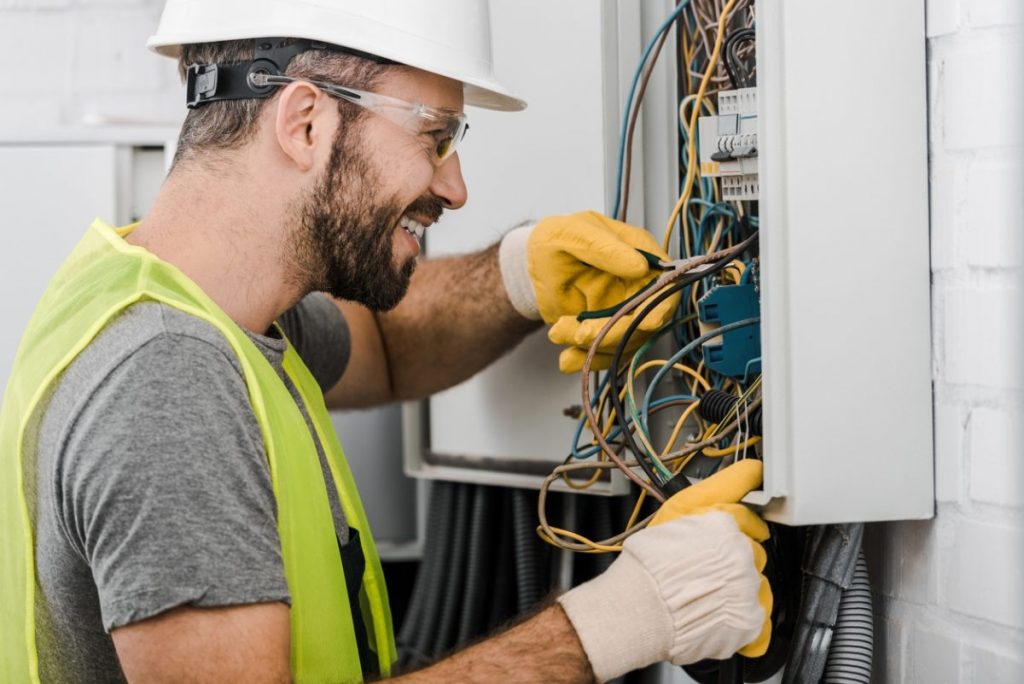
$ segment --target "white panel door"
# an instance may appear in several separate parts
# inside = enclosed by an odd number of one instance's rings
[[[459,153],[470,196],[465,208],[449,213],[429,232],[427,250],[433,256],[467,252],[495,242],[507,229],[526,220],[586,209],[607,210],[614,166],[618,123],[619,63],[634,64],[639,50],[639,7],[627,8],[630,21],[620,22],[618,3],[575,0],[553,3],[542,0],[495,0],[491,3],[494,34],[494,60],[500,80],[530,104],[525,112],[509,113],[469,109],[471,131]],[[557,372],[558,350],[539,331],[512,353],[466,383],[429,399],[429,449],[436,453],[485,458],[560,461],[567,452],[575,423],[561,414],[565,407],[580,402],[579,375],[563,376]],[[620,35],[628,31],[635,32],[633,45]]]
[[[854,3],[784,0],[758,3],[758,65],[761,183],[762,316],[764,364],[765,493],[774,498],[766,513],[771,519],[794,524],[922,518],[933,515],[932,423],[926,81],[924,3],[870,0]],[[865,41],[884,48],[865,49]]]

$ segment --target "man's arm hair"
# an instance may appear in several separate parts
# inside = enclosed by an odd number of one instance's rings
[[[567,683],[592,682],[594,678],[588,659],[570,622],[559,604],[552,604],[531,618],[493,637],[480,642],[426,668],[388,681],[412,684],[419,682],[457,682],[493,684],[497,682],[511,682],[547,684],[551,682]]]
[[[505,291],[498,262],[497,243],[481,251],[466,255],[428,260],[420,263],[412,279],[408,294],[393,311],[376,314],[353,302],[336,301],[347,321],[351,335],[351,355],[345,374],[326,395],[328,406],[335,408],[361,407],[401,400],[422,398],[466,380],[512,348],[528,333],[541,325],[519,315],[512,306]]]
[[[256,684],[283,684],[291,681],[289,608],[283,602],[211,608],[181,607],[164,612],[154,617],[114,629],[111,634],[122,669],[128,681],[157,684],[186,681],[198,683],[233,682],[250,682]]]
[[[122,668],[129,682],[156,683],[186,681],[201,683],[232,681],[275,684],[291,682],[290,662],[289,609],[284,603],[267,603],[219,608],[180,607],[143,621],[113,630],[112,636]],[[489,639],[482,641],[431,666],[391,681],[408,683],[441,681],[492,684],[505,681],[527,682],[592,682],[593,676],[588,660],[572,626],[559,604],[553,604],[527,620]]]

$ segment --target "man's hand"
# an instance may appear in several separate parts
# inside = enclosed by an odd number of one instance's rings
[[[766,555],[759,543],[769,538],[767,524],[738,501],[761,482],[761,462],[746,459],[677,494],[661,507],[650,527],[625,540],[622,554],[605,573],[558,598],[578,635],[599,682],[663,659],[683,665],[707,658],[725,659],[737,652],[754,657],[766,652],[770,633],[771,591],[762,573]]]
[[[768,559],[762,543],[769,538],[768,525],[747,507],[738,503],[741,498],[761,484],[763,477],[763,464],[760,460],[748,459],[736,463],[678,493],[663,504],[650,523],[650,527],[660,526],[683,516],[692,516],[714,511],[721,511],[731,515],[740,531],[748,537],[757,571],[762,574]],[[773,598],[767,578],[761,574],[758,598],[764,613],[764,621],[758,638],[738,650],[740,654],[749,657],[760,657],[766,652],[771,636],[771,614]]]
[[[501,248],[501,270],[506,289],[515,308],[527,318],[542,319],[550,325],[549,340],[565,347],[560,358],[560,369],[566,373],[578,372],[598,333],[607,321],[607,317],[578,321],[576,316],[585,311],[598,311],[618,305],[633,296],[660,274],[660,270],[652,267],[641,250],[666,261],[668,257],[648,232],[592,211],[546,218],[535,225],[517,229],[506,235]],[[665,300],[640,323],[630,345],[634,349],[651,333],[670,319],[679,299],[676,295]],[[593,366],[597,369],[607,368],[612,354],[633,318],[628,315],[620,320],[603,340]]]

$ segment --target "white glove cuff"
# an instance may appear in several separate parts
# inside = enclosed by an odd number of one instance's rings
[[[631,671],[669,658],[674,631],[672,618],[654,580],[641,563],[629,554],[622,554],[603,574],[571,590],[557,599],[575,629],[598,682],[604,682]]]
[[[603,681],[663,659],[678,665],[692,663],[706,658],[725,659],[759,636],[766,616],[758,598],[762,575],[756,570],[750,539],[740,531],[732,515],[719,511],[685,516],[639,532],[624,542],[622,553],[605,573],[558,598],[576,631],[596,677]]]
[[[528,270],[527,251],[527,243],[536,224],[531,223],[514,229],[504,236],[499,247],[499,265],[504,285],[511,304],[519,314],[530,320],[542,320],[537,304],[536,296]]]

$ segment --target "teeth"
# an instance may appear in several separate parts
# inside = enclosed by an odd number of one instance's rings
[[[425,231],[425,227],[417,221],[403,214],[399,221],[399,225],[418,239],[421,239]]]

